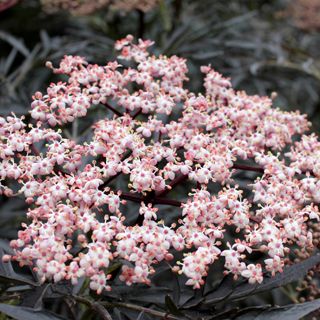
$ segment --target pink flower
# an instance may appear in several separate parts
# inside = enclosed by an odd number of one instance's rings
[[[249,283],[252,284],[257,283],[255,282],[262,283],[263,279],[263,275],[261,265],[259,264],[255,265],[253,264],[249,264],[246,268],[246,269],[241,272],[241,275],[244,277],[249,279]]]
[[[24,118],[13,115],[0,119],[0,194],[11,197],[24,195],[30,207],[26,215],[30,222],[23,224],[16,240],[10,241],[14,254],[4,257],[4,261],[17,260],[21,266],[33,264],[42,281],[67,279],[75,284],[79,278],[85,276],[90,279],[90,288],[98,293],[110,289],[105,271],[115,259],[121,259],[123,265],[120,279],[128,285],[135,283],[150,284],[150,277],[156,270],[156,265],[165,260],[175,270],[189,278],[186,283],[196,289],[203,285],[210,265],[221,258],[224,266],[221,274],[232,274],[235,279],[243,275],[250,283],[263,282],[262,266],[273,275],[281,271],[294,254],[293,248],[312,247],[313,231],[307,222],[312,219],[319,220],[320,154],[320,143],[316,135],[301,135],[311,126],[305,116],[295,112],[285,112],[272,108],[272,101],[269,97],[252,96],[232,88],[231,82],[210,67],[203,67],[205,95],[186,90],[183,82],[187,81],[187,60],[177,57],[153,56],[147,51],[152,42],[140,40],[136,44],[130,35],[114,44],[120,52],[119,59],[135,61],[130,67],[112,61],[103,66],[87,63],[83,57],[65,56],[57,69],[47,64],[55,73],[66,75],[66,82],[52,83],[45,93],[35,92],[30,112],[37,125],[27,124]],[[105,109],[105,115],[93,124],[85,143],[78,137],[66,138],[60,127],[79,118],[87,116],[93,106]],[[249,184],[244,180],[235,185],[238,170],[254,171],[259,176]],[[259,251],[263,256],[263,265],[250,263],[253,251]],[[283,148],[292,143],[298,134],[303,136],[283,155]],[[174,215],[166,208],[161,205],[174,205]],[[184,257],[178,262],[176,251],[183,251]],[[131,202],[139,203],[138,207],[128,210]],[[10,189],[14,181],[17,189]]]

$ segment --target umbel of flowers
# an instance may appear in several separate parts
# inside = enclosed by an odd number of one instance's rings
[[[159,0],[93,0],[40,0],[44,10],[48,13],[53,13],[57,12],[61,10],[69,11],[72,15],[88,15],[94,12],[102,9],[106,7],[111,7],[112,9],[126,11],[138,10],[146,12],[154,8],[158,4]]]
[[[320,29],[320,0],[296,0],[291,2],[290,2],[284,15],[287,17],[293,18],[293,21],[296,26],[306,31],[316,31]]]
[[[4,262],[13,259],[22,265],[32,265],[43,281],[68,279],[75,283],[83,276],[90,278],[90,288],[99,293],[110,288],[110,276],[105,271],[114,259],[123,262],[120,279],[128,285],[135,283],[148,284],[157,264],[165,260],[171,265],[173,271],[186,276],[186,284],[198,288],[204,283],[209,266],[222,259],[224,265],[224,274],[247,278],[250,283],[262,282],[265,273],[273,275],[281,271],[297,248],[313,247],[310,221],[316,223],[319,218],[320,186],[320,143],[314,134],[304,135],[310,125],[305,116],[295,112],[284,112],[272,107],[272,101],[268,97],[252,96],[233,89],[229,80],[223,77],[209,66],[203,67],[205,95],[191,92],[184,88],[184,82],[188,80],[186,60],[178,57],[154,56],[147,53],[151,42],[141,40],[134,45],[132,36],[128,36],[114,45],[120,52],[119,61],[112,61],[103,66],[87,63],[83,57],[66,55],[57,69],[47,63],[54,73],[66,75],[68,81],[51,84],[45,93],[35,92],[30,112],[33,119],[29,124],[13,115],[0,119],[0,192],[9,197],[23,195],[30,207],[27,213],[30,222],[23,224],[16,240],[10,241],[15,255],[3,257]],[[63,127],[87,115],[88,109],[97,105],[104,105],[107,116],[93,124],[91,141],[81,144],[64,136]],[[234,173],[240,170],[255,170],[259,177],[249,185],[252,196],[244,197],[243,191],[234,183]],[[173,188],[187,180],[193,186],[184,202],[167,197]],[[158,218],[160,212],[165,214],[163,204],[175,206],[180,216],[169,226]],[[139,204],[136,223],[128,224],[127,207],[132,200]],[[110,183],[123,175],[129,182],[123,190],[112,188]],[[258,250],[264,258],[257,263],[251,255]],[[18,192],[9,187],[13,179],[19,183]],[[220,192],[212,194],[211,185],[221,185]],[[227,241],[226,236],[230,229],[235,236]],[[300,141],[293,143],[293,138],[298,136]],[[43,149],[37,150],[42,141]]]

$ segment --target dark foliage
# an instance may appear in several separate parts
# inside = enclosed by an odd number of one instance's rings
[[[155,53],[176,54],[190,59],[190,88],[201,90],[202,79],[197,78],[199,66],[210,64],[220,72],[231,77],[236,88],[263,95],[278,92],[276,103],[280,108],[284,105],[308,114],[314,125],[314,130],[320,132],[320,61],[319,56],[320,36],[318,32],[298,29],[288,17],[283,14],[289,1],[232,1],[227,2],[204,0],[183,0],[161,1],[158,7],[145,14],[131,12],[124,14],[107,9],[85,17],[73,17],[64,12],[51,15],[44,14],[37,0],[27,0],[0,7],[0,78],[0,116],[7,115],[12,112],[18,115],[26,114],[34,91],[43,91],[54,78],[44,63],[49,60],[56,64],[66,53],[84,56],[91,62],[103,63],[114,54],[113,41],[131,33],[155,40]],[[36,320],[75,319],[83,320],[98,319],[236,319],[247,320],[300,319],[320,309],[320,299],[297,304],[299,295],[295,288],[301,282],[308,271],[320,263],[320,255],[316,253],[306,260],[288,267],[274,278],[267,278],[259,285],[250,285],[246,282],[236,282],[229,277],[222,278],[212,269],[203,288],[196,291],[184,285],[185,279],[172,273],[166,264],[160,265],[150,287],[139,285],[128,287],[116,279],[121,262],[116,263],[106,271],[115,278],[113,290],[96,297],[88,288],[88,282],[83,278],[76,287],[66,283],[41,285],[33,270],[0,262],[0,319]],[[8,242],[15,237],[20,225],[25,219],[26,206],[23,200],[10,201],[0,198],[0,239],[1,255],[10,252]],[[90,116],[92,120],[98,118],[99,110],[94,110]],[[81,123],[84,133],[89,124]],[[86,139],[86,133],[81,138]]]

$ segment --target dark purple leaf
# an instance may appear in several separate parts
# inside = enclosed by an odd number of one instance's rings
[[[59,316],[46,310],[38,310],[31,308],[27,307],[10,305],[6,304],[0,304],[0,312],[1,312],[17,320],[62,320],[66,318],[64,318]]]
[[[320,263],[320,254],[318,253],[299,263],[286,267],[282,273],[278,273],[276,276],[272,277],[265,278],[261,284],[253,285],[249,284],[248,282],[244,282],[234,288],[232,283],[232,279],[226,277],[224,281],[222,281],[218,289],[213,292],[208,294],[202,304],[211,304],[218,303],[221,301],[227,301],[245,298],[246,296],[263,292],[277,288],[301,279],[310,269]]]

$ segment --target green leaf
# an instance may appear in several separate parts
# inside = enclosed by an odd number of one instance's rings
[[[5,304],[0,304],[0,312],[1,312],[17,320],[61,320],[66,319],[49,311],[45,310],[38,310],[31,308],[27,307],[17,306]]]

